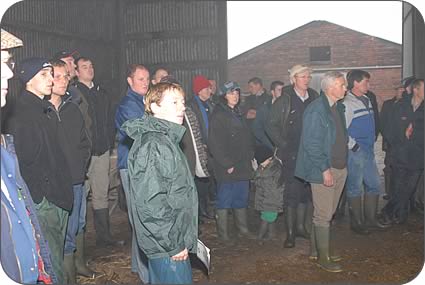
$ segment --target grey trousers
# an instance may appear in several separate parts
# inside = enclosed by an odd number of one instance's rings
[[[109,150],[99,156],[92,156],[90,164],[87,175],[88,179],[85,184],[87,192],[92,191],[92,204],[94,210],[108,208],[109,175],[110,165],[110,156]]]
[[[341,194],[343,190],[347,175],[347,168],[339,169],[331,168],[334,180],[334,185],[330,187],[324,186],[323,184],[319,184],[311,183],[312,195],[314,208],[313,217],[313,224],[318,226],[325,227],[329,227],[332,217],[337,207]]]

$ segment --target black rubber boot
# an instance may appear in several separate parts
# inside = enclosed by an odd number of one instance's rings
[[[110,230],[110,224],[109,211],[106,207],[105,209],[98,209],[94,210],[94,224],[96,232],[96,245],[100,247],[109,246],[124,246],[126,241],[122,240],[114,240],[111,235]]]
[[[72,254],[65,254],[64,256],[64,260],[63,264],[64,268],[63,268],[65,280],[66,285],[67,284],[76,284],[76,270],[74,260],[74,253],[70,253]]]
[[[306,215],[307,205],[303,203],[299,203],[297,207],[296,224],[296,236],[301,237],[305,239],[310,239],[310,236],[305,227],[305,223]]]
[[[377,219],[377,212],[378,200],[379,196],[377,195],[372,195],[369,194],[365,195],[365,223],[368,228],[371,229],[383,230],[389,227],[391,225],[385,225],[380,223]]]
[[[315,233],[315,237],[318,255],[317,265],[322,269],[329,272],[341,272],[342,270],[341,266],[330,258],[330,227],[322,227],[315,225],[314,227]]]
[[[292,207],[287,207],[286,210],[285,220],[286,224],[286,230],[287,234],[286,239],[284,243],[284,248],[291,248],[295,247],[296,224],[296,208]]]
[[[217,209],[216,212],[216,220],[218,237],[220,240],[229,245],[234,244],[234,242],[230,237],[228,229],[228,220],[229,210],[227,209]]]
[[[237,208],[233,209],[234,212],[235,222],[238,229],[238,235],[245,238],[252,239],[256,239],[256,235],[249,231],[248,225],[247,208]]]
[[[266,234],[268,230],[268,222],[263,220],[261,220],[260,223],[259,231],[258,234],[257,239],[261,241],[265,239]]]
[[[351,230],[356,233],[362,235],[368,235],[369,233],[368,229],[364,226],[363,219],[361,203],[361,197],[354,197],[352,198],[348,198],[349,204],[350,216],[350,220]]]
[[[84,233],[79,233],[76,237],[76,244],[75,259],[75,263],[76,273],[85,277],[93,279],[96,277],[96,272],[92,271],[91,269],[87,267],[87,263],[85,257],[85,248]]]

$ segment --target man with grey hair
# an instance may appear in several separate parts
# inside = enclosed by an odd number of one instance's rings
[[[311,245],[310,260],[316,260],[319,267],[329,272],[342,272],[341,266],[336,262],[341,258],[330,255],[330,222],[338,204],[339,199],[343,189],[347,174],[347,145],[348,139],[345,122],[344,107],[340,101],[346,92],[346,82],[343,74],[339,72],[327,72],[321,83],[323,94],[309,105],[304,113],[302,133],[295,171],[295,176],[311,183],[313,203],[314,204],[313,225],[311,237]]]
[[[284,248],[291,248],[295,246],[295,237],[298,236],[309,240],[309,227],[311,220],[311,214],[312,210],[310,185],[306,182],[294,176],[295,165],[299,146],[303,122],[303,114],[305,109],[312,101],[318,97],[318,93],[309,87],[311,77],[312,69],[307,66],[298,64],[289,69],[291,85],[284,87],[282,91],[282,95],[272,104],[266,131],[277,150],[277,154],[284,164],[283,178],[286,184],[284,197],[285,209],[285,218],[287,234],[284,244]]]

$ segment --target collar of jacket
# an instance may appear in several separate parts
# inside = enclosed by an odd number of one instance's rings
[[[51,109],[55,107],[48,101],[49,96],[45,96],[44,99],[39,98],[38,96],[31,92],[27,90],[24,90],[20,95],[20,101],[25,104],[31,106],[31,108],[39,108],[40,112],[46,113]]]
[[[81,89],[86,90],[89,92],[89,91],[94,90],[99,91],[100,89],[100,85],[99,85],[94,82],[93,83],[93,87],[90,88],[86,85],[85,84],[78,81],[75,84],[75,86],[79,88],[81,91]]]
[[[142,95],[136,92],[129,87],[127,91],[127,96],[129,96],[139,101],[141,101],[144,105],[144,95]]]
[[[230,113],[239,117],[242,117],[242,114],[239,108],[239,102],[233,109],[229,107],[226,103],[222,102],[221,102],[217,105],[219,106],[225,110],[226,112],[230,112]]]
[[[162,133],[166,136],[170,138],[173,143],[178,144],[181,140],[186,130],[186,128],[181,125],[161,119],[160,119],[146,113],[142,118],[138,119],[134,119],[126,121],[121,128],[128,136],[134,140],[143,135],[149,132],[157,132]]]

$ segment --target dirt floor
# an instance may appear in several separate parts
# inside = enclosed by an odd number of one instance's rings
[[[209,220],[200,226],[202,233],[199,238],[211,249],[211,270],[208,277],[203,268],[193,258],[193,278],[195,283],[273,283],[277,284],[300,283],[328,283],[332,282],[343,283],[406,283],[415,278],[422,269],[424,262],[424,221],[423,216],[415,214],[410,215],[407,224],[394,226],[383,232],[374,232],[367,236],[360,236],[352,233],[348,226],[349,219],[347,214],[343,218],[336,221],[333,227],[333,243],[335,251],[343,257],[342,264],[344,271],[340,273],[328,273],[318,268],[315,263],[308,259],[309,241],[298,238],[296,242],[296,247],[292,249],[283,249],[283,243],[285,236],[283,219],[281,215],[278,220],[278,238],[261,245],[255,240],[237,240],[237,244],[231,248],[224,245],[218,241],[214,221]],[[78,277],[78,282],[86,284],[142,284],[137,275],[130,270],[130,232],[126,214],[117,207],[112,214],[112,224],[114,237],[127,240],[127,246],[119,248],[96,248],[91,214],[88,212],[87,239],[87,256],[91,267],[100,273],[99,277],[93,280]],[[251,229],[256,229],[259,223],[258,213],[254,210],[250,210]]]

